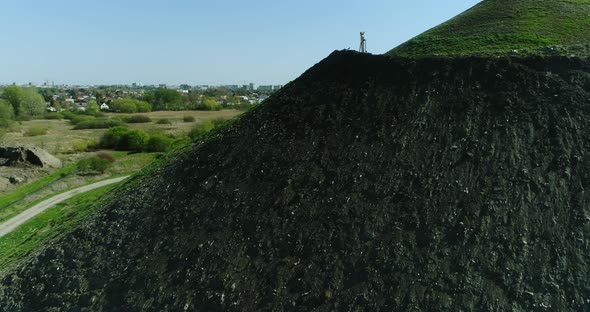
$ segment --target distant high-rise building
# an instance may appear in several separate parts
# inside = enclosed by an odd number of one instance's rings
[[[254,83],[249,83],[248,90],[250,91],[254,91]]]
[[[257,90],[259,91],[263,91],[267,92],[269,91],[273,91],[273,86],[271,85],[262,85],[258,86]]]
[[[165,84],[159,84],[159,88],[166,89],[167,87],[167,85]]]

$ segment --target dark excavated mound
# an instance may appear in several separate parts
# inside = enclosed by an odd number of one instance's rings
[[[581,311],[589,309],[590,198],[586,190],[590,185],[590,64],[589,60],[552,57],[482,59],[478,58],[407,60],[337,51],[269,99],[265,104],[124,189],[94,217],[3,275],[0,288],[0,310],[5,311],[271,311]]]

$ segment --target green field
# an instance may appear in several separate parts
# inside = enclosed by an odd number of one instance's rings
[[[58,179],[62,178],[61,182],[69,186],[68,189],[102,180],[108,177],[116,177],[137,172],[152,163],[159,154],[155,153],[138,153],[130,154],[126,152],[118,151],[109,152],[116,160],[105,174],[96,176],[92,175],[86,176],[80,176],[76,174],[62,177],[75,171],[78,164],[74,164],[55,172],[5,195],[0,197],[0,222],[4,222],[43,199],[49,195],[55,195],[63,191],[56,192],[50,188],[44,189],[50,184]],[[33,193],[38,191],[38,195]]]
[[[590,0],[486,0],[452,19],[412,39],[387,53],[386,55],[408,57],[481,55],[482,56],[521,55],[567,55],[590,56]]]
[[[75,165],[71,165],[61,169],[53,173],[43,177],[29,184],[23,186],[14,191],[9,194],[0,197],[0,221],[2,218],[2,210],[11,204],[27,195],[37,191],[48,184],[66,175],[71,173],[76,170],[77,166]]]
[[[79,221],[97,209],[101,201],[117,185],[109,185],[74,197],[59,204],[54,207],[49,209],[30,220],[12,232],[0,238],[0,270],[2,270],[12,263],[16,261],[42,245],[46,240],[59,235],[69,230]]]
[[[74,174],[77,168],[77,162],[71,163],[66,167],[49,174],[45,174],[40,178],[9,192],[0,197],[0,222],[5,221],[43,200],[72,188],[112,177],[138,173],[143,174],[158,165],[159,161],[153,162],[158,158],[162,160],[168,157],[161,153],[132,153],[125,151],[102,151],[111,155],[116,161],[101,175],[84,175]],[[70,230],[75,224],[98,208],[102,199],[117,186],[111,185],[76,196],[49,209],[0,239],[0,271],[6,267],[41,246],[48,240]],[[129,126],[147,131],[160,131],[168,133],[185,135],[194,126],[215,118],[229,119],[241,113],[232,111],[222,111],[220,112],[157,112],[148,114],[152,119],[165,118],[171,120],[171,124],[159,125],[153,122],[145,124],[134,124]],[[82,135],[87,140],[96,140],[105,130],[85,130],[81,133],[72,129],[66,120],[36,120],[24,122],[22,128],[44,124],[50,124],[48,128],[52,130],[46,135],[31,137],[30,140],[42,140],[45,146],[58,147],[62,145],[70,145],[80,140]],[[68,188],[57,191],[47,186],[59,179],[62,184],[66,184]],[[91,156],[96,152],[85,152],[80,151],[76,158]],[[183,122],[183,116],[193,116],[197,122]],[[58,156],[71,156],[70,152],[62,153],[56,148]],[[16,138],[22,137],[20,131],[12,136]],[[35,141],[28,142],[34,145]]]

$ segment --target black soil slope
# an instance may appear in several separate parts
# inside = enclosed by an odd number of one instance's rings
[[[582,311],[590,309],[590,221],[589,196],[585,189],[590,187],[590,61],[562,58],[494,59],[428,59],[413,61],[339,51],[318,64],[259,108],[133,186],[86,224],[2,276],[0,291],[0,311],[460,311]]]

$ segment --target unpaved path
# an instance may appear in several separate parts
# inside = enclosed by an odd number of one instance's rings
[[[35,216],[53,206],[72,197],[85,192],[104,186],[120,182],[129,177],[128,175],[123,177],[109,179],[84,186],[65,192],[43,201],[24,211],[16,216],[1,224],[0,225],[0,237],[4,236]]]

